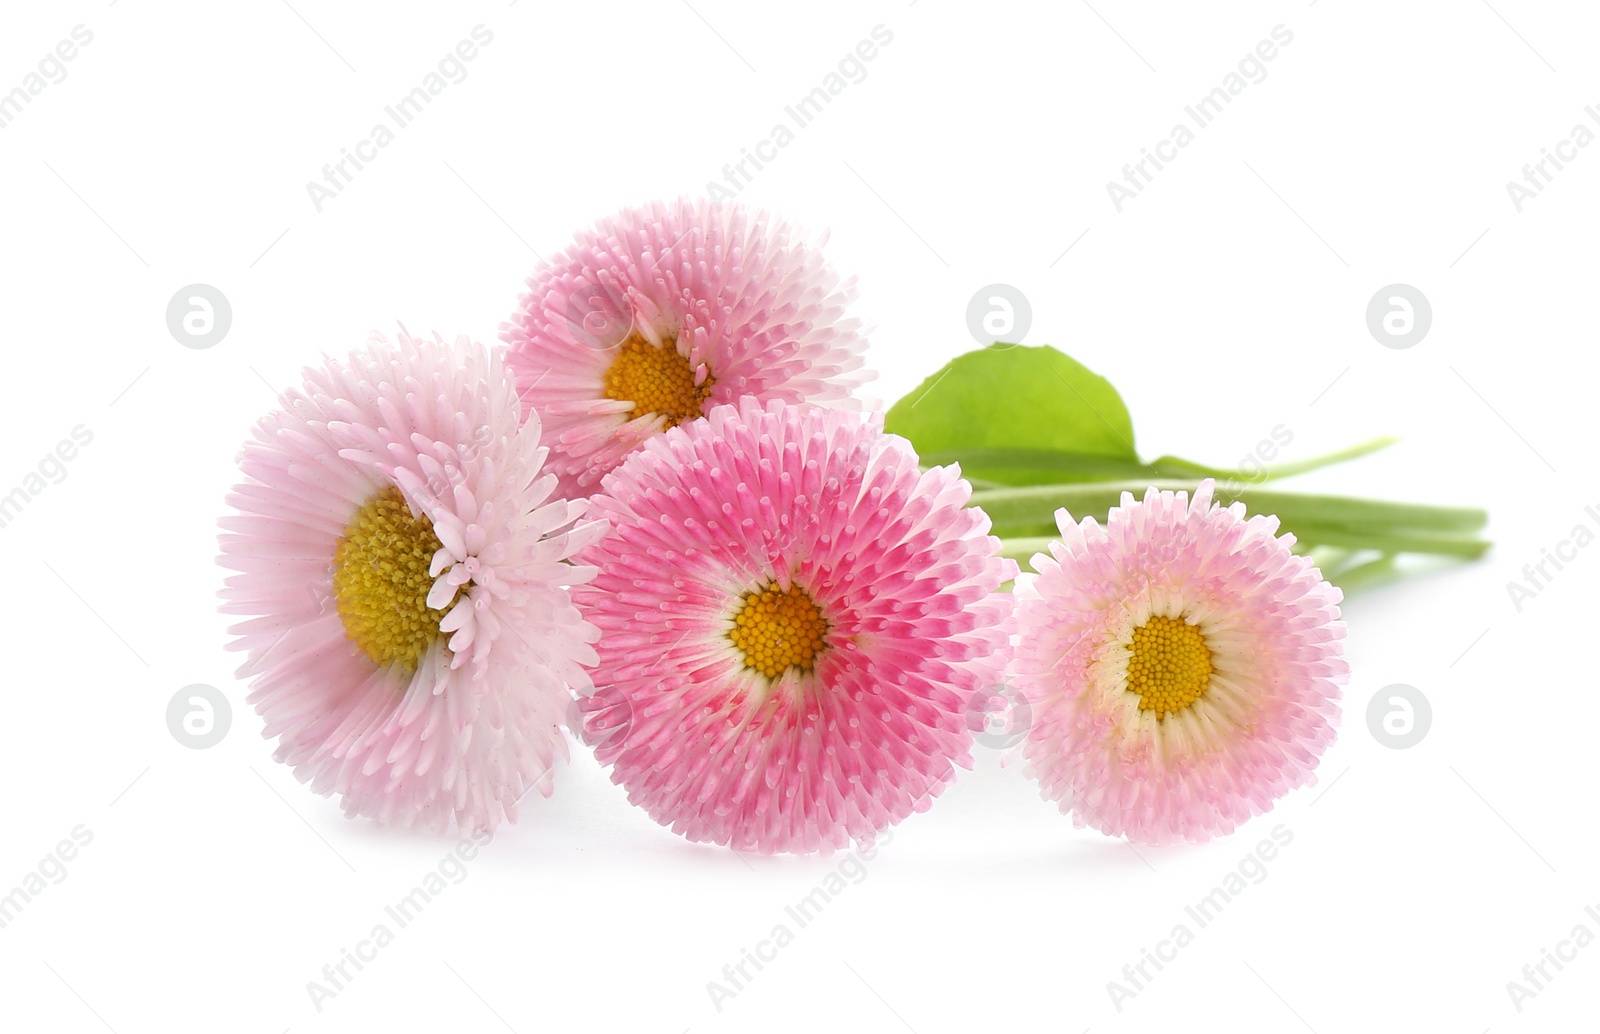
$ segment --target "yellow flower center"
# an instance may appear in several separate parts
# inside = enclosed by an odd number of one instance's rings
[[[1152,616],[1147,622],[1134,630],[1127,674],[1127,689],[1140,696],[1140,710],[1155,711],[1159,720],[1193,704],[1206,690],[1213,670],[1212,655],[1199,628],[1180,619]]]
[[[397,665],[408,674],[412,673],[429,647],[443,635],[439,625],[450,605],[443,610],[431,609],[425,602],[434,581],[428,570],[441,544],[428,517],[412,513],[398,487],[390,486],[371,496],[358,510],[345,529],[334,552],[332,584],[335,603],[347,634],[378,667]]]
[[[829,626],[820,609],[805,590],[793,583],[785,593],[774,582],[763,589],[746,594],[734,618],[734,626],[728,633],[730,640],[744,653],[745,667],[757,670],[771,680],[791,669],[811,672],[818,654],[824,649]]]
[[[635,416],[656,413],[665,417],[665,426],[669,428],[702,415],[704,402],[709,398],[715,379],[709,376],[698,386],[689,359],[679,353],[674,342],[670,338],[661,346],[655,346],[635,331],[630,333],[604,376],[605,396],[610,399],[633,402]]]

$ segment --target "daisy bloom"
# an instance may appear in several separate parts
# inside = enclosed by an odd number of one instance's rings
[[[592,695],[583,701],[585,735],[636,805],[689,839],[760,852],[833,850],[874,835],[928,804],[970,758],[969,701],[974,693],[999,681],[1008,642],[1010,598],[995,591],[1016,573],[981,511],[965,507],[971,490],[953,467],[922,471],[908,441],[882,433],[882,416],[748,399],[651,439],[609,476],[594,505],[611,520],[612,533],[579,557],[600,573],[575,596],[602,633]]]
[[[580,498],[597,492],[601,478],[644,440],[744,396],[789,402],[842,403],[865,379],[859,321],[844,315],[855,294],[854,280],[842,283],[817,250],[783,222],[736,205],[682,200],[625,211],[604,221],[534,275],[501,337],[510,347],[509,360],[526,412],[539,414],[563,495]]]
[[[284,393],[281,409],[260,421],[240,454],[242,479],[228,499],[238,514],[223,518],[220,563],[228,570],[222,611],[247,618],[230,629],[247,658],[238,674],[254,679],[249,701],[265,719],[265,736],[279,739],[276,756],[320,794],[339,793],[345,812],[403,826],[484,830],[515,816],[515,803],[533,786],[549,794],[552,764],[567,750],[560,730],[571,684],[587,681],[580,665],[593,663],[596,630],[581,618],[564,587],[593,575],[565,560],[604,531],[603,523],[573,526],[584,505],[551,498],[555,477],[541,474],[538,420],[522,423],[518,402],[500,360],[462,336],[454,345],[411,338],[402,331],[395,345],[376,335],[366,350],[306,372],[304,387]]]
[[[1125,492],[1103,528],[1092,518],[1075,525],[1065,509],[1056,513],[1062,539],[1031,561],[1037,573],[1017,582],[1019,644],[1014,675],[1031,708],[1032,724],[1023,748],[1028,772],[1076,823],[1139,842],[1203,841],[1232,830],[1290,790],[1314,781],[1314,767],[1334,736],[1340,690],[1349,670],[1341,657],[1344,626],[1339,620],[1340,591],[1325,581],[1310,559],[1291,552],[1292,535],[1276,536],[1276,517],[1246,517],[1243,503],[1217,507],[1209,479],[1193,495],[1150,489],[1141,503]]]

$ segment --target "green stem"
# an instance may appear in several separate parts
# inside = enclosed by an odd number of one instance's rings
[[[1418,553],[1474,559],[1481,557],[1491,545],[1488,541],[1472,537],[1450,534],[1358,532],[1312,524],[1298,524],[1291,526],[1285,523],[1284,529],[1293,533],[1300,542],[1316,546],[1332,546],[1350,549],[1373,550],[1388,553]]]
[[[1374,556],[1370,551],[1328,546],[1312,550],[1312,557],[1326,579],[1340,588],[1348,596],[1399,579],[1402,574],[1397,564],[1398,556],[1392,553],[1381,553]],[[1029,563],[1034,555],[1048,552],[1052,537],[1028,536],[1003,540],[1002,555],[1016,560],[1024,572],[1032,570]]]
[[[1160,476],[1161,472],[1155,465],[1143,463],[1137,459],[1057,450],[1009,448],[964,448],[954,450],[926,451],[921,453],[920,462],[923,467],[941,466],[959,462],[964,470],[999,471],[1016,471],[1057,476],[1062,481],[1089,482]]]
[[[1169,455],[1145,464],[1135,457],[1120,457],[1060,450],[999,447],[991,448],[970,448],[924,452],[920,461],[925,467],[959,462],[965,470],[1008,471],[1055,475],[1058,481],[1075,483],[1127,479],[1197,479],[1210,477],[1224,483],[1247,485],[1300,474],[1367,455],[1395,443],[1399,439],[1383,436],[1330,454],[1263,468],[1259,471],[1231,470],[1207,465]]]
[[[1379,451],[1396,443],[1399,439],[1392,436],[1381,436],[1329,454],[1265,467],[1257,472],[1248,472],[1241,469],[1230,471],[1204,465],[1173,456],[1162,456],[1149,465],[1160,477],[1197,478],[1212,477],[1224,482],[1257,483],[1301,474],[1358,458]]]
[[[1375,558],[1364,562],[1348,565],[1330,573],[1324,569],[1324,575],[1348,595],[1360,590],[1367,589],[1399,578],[1401,573],[1397,565],[1397,557],[1393,554],[1381,554]]]
[[[1224,505],[1243,500],[1251,512],[1276,514],[1286,524],[1298,523],[1350,531],[1473,531],[1486,525],[1487,515],[1483,509],[1399,503],[1335,496],[1292,493],[1249,487],[1234,490],[1218,485],[1215,498]],[[1162,480],[1152,482],[1135,482],[1029,486],[974,492],[971,503],[984,509],[1002,535],[1011,528],[1037,528],[1053,525],[1055,511],[1063,507],[1076,517],[1102,515],[1118,504],[1125,490],[1140,499],[1146,488],[1193,492],[1193,482]]]
[[[1490,544],[1472,533],[1484,526],[1488,515],[1481,509],[1445,507],[1271,491],[1252,487],[1233,491],[1218,488],[1217,499],[1225,504],[1242,499],[1251,512],[1276,514],[1284,531],[1294,533],[1299,552],[1321,547],[1373,551],[1387,554],[1416,553],[1472,559],[1483,556]],[[1024,560],[1054,538],[1054,512],[1063,507],[1076,519],[1091,515],[1102,521],[1126,490],[1141,495],[1144,485],[1126,484],[1054,485],[987,490],[973,493],[972,505],[982,507],[992,520],[994,532],[1007,542],[1007,555]],[[1157,482],[1154,488],[1193,491],[1192,482]]]
[[[1385,435],[1335,452],[1312,458],[1280,464],[1269,468],[1265,477],[1271,479],[1293,476],[1345,462],[1382,450],[1398,442],[1399,438]]]
[[[1029,570],[1028,562],[1036,553],[1049,553],[1048,545],[1058,539],[1047,536],[1023,536],[1025,537],[1006,538],[1002,540],[1001,555],[1015,560],[1024,571]]]

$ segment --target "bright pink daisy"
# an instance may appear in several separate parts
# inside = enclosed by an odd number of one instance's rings
[[[613,532],[580,556],[601,572],[575,596],[602,633],[593,695],[583,702],[585,734],[634,803],[687,838],[764,852],[832,850],[872,836],[928,804],[954,776],[953,764],[970,765],[967,707],[974,693],[998,682],[1008,645],[1010,598],[995,591],[1015,573],[981,511],[965,507],[971,491],[953,467],[922,471],[908,441],[881,433],[882,416],[746,399],[651,440],[608,477],[595,505],[612,520]]]
[[[855,295],[854,279],[843,284],[819,252],[785,223],[733,204],[714,205],[702,199],[628,210],[602,222],[533,276],[514,316],[501,329],[526,412],[539,414],[562,494],[577,498],[597,492],[601,478],[644,440],[743,397],[791,402],[842,403],[865,379],[859,321],[844,314]]]
[[[222,519],[221,564],[236,573],[226,579],[224,612],[244,616],[231,646],[248,654],[238,674],[254,679],[249,699],[266,721],[264,735],[280,741],[275,755],[318,793],[339,793],[346,812],[406,827],[492,829],[532,786],[549,793],[553,763],[567,751],[561,731],[571,684],[584,683],[598,632],[580,617],[565,588],[594,574],[565,561],[604,532],[603,521],[574,527],[585,505],[551,498],[555,477],[542,476],[537,419],[522,424],[518,401],[499,359],[462,337],[452,346],[402,334],[396,346],[377,336],[366,350],[306,372],[304,388],[284,393],[281,410],[261,420],[240,456],[243,479],[228,498],[238,514]]]
[[[1325,581],[1310,559],[1292,553],[1293,536],[1276,537],[1276,517],[1246,517],[1242,502],[1225,509],[1212,503],[1213,482],[1205,481],[1189,502],[1185,493],[1148,491],[1142,503],[1125,493],[1103,527],[1091,518],[1076,525],[1064,509],[1056,517],[1063,539],[1032,559],[1038,575],[1023,575],[1017,587],[1021,642],[1015,662],[1015,680],[1030,704],[1032,724],[1023,748],[1028,772],[1076,823],[1139,842],[1205,841],[1266,810],[1284,793],[1310,782],[1321,754],[1334,738],[1340,688],[1349,672],[1341,656],[1344,627],[1339,618],[1340,591]]]

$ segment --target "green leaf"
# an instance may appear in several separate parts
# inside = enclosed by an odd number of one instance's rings
[[[886,416],[886,430],[910,439],[927,465],[960,460],[965,475],[1006,485],[1023,485],[1089,481],[1141,476],[1149,471],[1135,452],[1133,425],[1120,395],[1108,381],[1052,347],[997,344],[959,356],[894,405]]]

